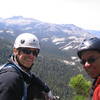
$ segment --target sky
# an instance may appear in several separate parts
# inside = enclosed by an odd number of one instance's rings
[[[33,18],[38,20],[50,23],[61,24],[73,24],[77,26],[85,29],[96,30],[100,30],[100,0],[0,0],[0,17],[5,18],[9,18],[13,16],[21,16],[29,18]]]

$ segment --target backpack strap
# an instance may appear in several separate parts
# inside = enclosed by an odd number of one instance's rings
[[[27,84],[30,84],[32,80],[32,76],[30,74],[30,76],[26,73],[21,70],[13,63],[8,63],[14,66],[11,66],[18,72],[23,79]]]
[[[6,63],[0,67],[0,70],[5,69],[7,69],[10,71],[13,71],[8,69],[10,69],[13,68],[21,75],[21,71],[19,69],[15,64],[8,62]]]

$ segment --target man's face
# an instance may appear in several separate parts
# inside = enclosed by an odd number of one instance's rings
[[[24,66],[28,69],[30,69],[35,60],[37,56],[36,54],[35,54],[37,49],[27,48],[23,48],[17,51],[17,57],[20,64]]]
[[[99,75],[100,75],[100,52],[96,51],[87,51],[83,52],[83,53],[81,57],[81,62],[84,68],[90,77],[95,78]]]

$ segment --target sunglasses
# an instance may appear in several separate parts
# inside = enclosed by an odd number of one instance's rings
[[[86,60],[82,60],[79,62],[83,65],[85,65],[86,61],[87,62],[90,64],[94,63],[94,62],[100,58],[100,57],[94,58],[92,57]]]
[[[33,54],[33,56],[37,56],[39,53],[39,49],[34,50],[34,51],[27,48],[20,48],[19,50],[23,52],[25,54]]]

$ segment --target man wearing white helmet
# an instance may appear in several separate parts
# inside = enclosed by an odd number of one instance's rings
[[[34,63],[34,62],[38,55],[40,50],[40,46],[38,38],[34,35],[29,33],[23,33],[16,38],[13,49],[13,54],[6,64],[3,65],[0,70],[0,100],[34,100],[35,98],[39,98],[43,100],[54,100],[54,97],[51,92],[48,86],[44,83],[37,77],[31,72],[30,71]]]

